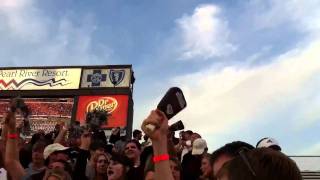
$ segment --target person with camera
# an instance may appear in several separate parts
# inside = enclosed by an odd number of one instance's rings
[[[174,178],[172,172],[170,168],[170,158],[168,152],[168,145],[167,147],[168,142],[167,138],[168,132],[168,120],[165,114],[162,112],[158,110],[153,110],[150,114],[143,122],[141,126],[141,129],[150,137],[152,141],[153,153],[153,158],[155,172],[154,173],[154,179],[156,180],[160,180],[164,179],[169,180],[174,180]],[[150,128],[150,124],[151,125],[156,128]]]

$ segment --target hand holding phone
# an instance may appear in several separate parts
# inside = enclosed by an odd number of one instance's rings
[[[187,104],[182,91],[180,88],[176,87],[171,87],[166,93],[157,106],[157,109],[163,112],[169,120],[177,114],[186,107]],[[151,124],[147,124],[146,127],[148,129],[152,132],[155,128],[155,126]]]

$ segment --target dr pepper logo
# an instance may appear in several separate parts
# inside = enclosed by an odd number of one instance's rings
[[[103,97],[101,98],[97,99],[99,100],[92,101],[87,105],[86,110],[88,112],[90,112],[96,109],[102,109],[110,113],[111,113],[117,108],[118,104],[117,100],[115,98],[109,97]]]

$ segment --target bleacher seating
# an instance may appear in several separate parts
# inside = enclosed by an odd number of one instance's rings
[[[320,171],[305,171],[301,172],[303,179],[304,180],[320,180]]]

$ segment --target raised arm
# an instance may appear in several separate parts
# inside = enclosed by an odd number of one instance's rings
[[[55,143],[65,144],[65,137],[67,133],[68,129],[68,127],[63,123],[64,124],[60,124],[60,128],[61,126],[59,133],[55,139],[54,142]]]
[[[148,117],[144,121],[141,127],[144,132],[151,138],[154,152],[155,168],[155,180],[160,180],[164,179],[169,180],[174,180],[170,167],[167,144],[168,140],[167,141],[168,125],[168,120],[163,112],[162,112],[158,110],[153,110]],[[154,125],[155,129],[146,128],[148,124]]]
[[[79,152],[74,169],[72,177],[73,177],[73,179],[81,180],[83,179],[87,179],[86,176],[86,169],[87,161],[89,157],[90,154],[89,149],[91,142],[91,133],[87,131],[85,131],[81,136],[81,144],[79,148]]]
[[[18,180],[22,179],[22,177],[26,175],[26,173],[22,165],[20,164],[19,159],[19,155],[18,142],[19,134],[17,133],[15,112],[11,111],[9,111],[5,119],[5,125],[7,129],[7,135],[6,133],[7,138],[6,142],[5,161],[5,165],[6,169],[9,173],[11,176],[13,180]]]

